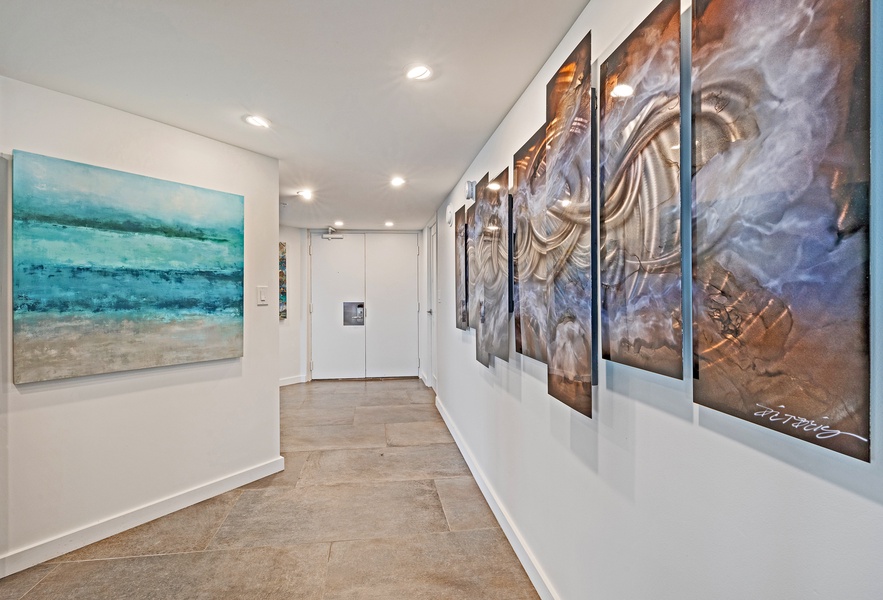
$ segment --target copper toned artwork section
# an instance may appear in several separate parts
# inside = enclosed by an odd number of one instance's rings
[[[467,236],[466,207],[464,206],[456,211],[454,224],[455,228],[455,284],[456,302],[455,310],[456,328],[463,330],[468,330],[467,281],[466,242]]]
[[[664,0],[600,66],[600,89],[601,249],[601,336],[603,358],[676,378],[683,377],[682,293],[680,193],[680,1]]]
[[[544,363],[547,361],[547,329],[548,301],[550,290],[546,257],[547,245],[544,225],[545,209],[545,142],[546,130],[545,125],[514,155],[513,209],[515,321],[516,351]]]
[[[777,0],[699,0],[694,3],[693,92],[694,146],[694,313],[698,378],[694,383],[694,401],[760,425],[866,461],[870,459],[869,370],[869,203],[870,3],[865,0],[820,0],[812,3]]]
[[[476,234],[476,291],[479,308],[476,342],[479,357],[492,356],[508,361],[509,355],[509,205],[508,199],[509,173],[508,167],[492,181],[477,188],[477,195],[475,220]]]
[[[547,323],[548,390],[549,394],[581,413],[591,417],[592,407],[593,300],[592,295],[592,172],[594,155],[592,130],[593,96],[590,83],[591,38],[588,34],[559,69],[547,86],[547,120],[545,158],[545,210],[543,232],[550,288]]]
[[[485,309],[483,295],[483,289],[480,284],[480,263],[479,248],[481,232],[479,208],[479,202],[486,194],[489,181],[489,174],[485,174],[476,185],[475,197],[476,201],[467,211],[467,262],[469,266],[468,275],[469,284],[468,289],[469,327],[476,330],[476,359],[486,367],[490,367],[490,354],[484,351],[478,340],[478,330]]]

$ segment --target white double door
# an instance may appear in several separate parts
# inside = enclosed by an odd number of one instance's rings
[[[344,233],[340,239],[323,239],[322,234],[312,233],[310,240],[311,270],[311,317],[312,379],[416,376],[418,372],[418,240],[415,233]],[[362,304],[363,324],[344,324],[344,303]]]

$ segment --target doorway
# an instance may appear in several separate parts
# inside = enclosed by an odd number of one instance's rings
[[[311,286],[310,312],[311,324],[311,378],[316,379],[342,379],[416,376],[418,372],[418,256],[417,233],[310,233]]]

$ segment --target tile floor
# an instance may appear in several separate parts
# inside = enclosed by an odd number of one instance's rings
[[[434,405],[434,392],[415,379],[359,382],[316,382],[281,388],[281,448],[286,464],[285,471],[172,514],[1,580],[0,600],[177,600],[249,599],[322,600],[423,600],[534,599],[538,597],[482,496]]]

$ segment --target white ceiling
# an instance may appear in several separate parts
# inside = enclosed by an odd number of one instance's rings
[[[0,74],[134,113],[280,159],[281,223],[299,227],[324,227],[341,219],[345,229],[382,229],[385,220],[395,221],[397,229],[422,229],[589,1],[585,0],[0,0]],[[418,62],[428,63],[435,71],[433,79],[420,83],[404,79],[405,67]],[[246,113],[262,114],[273,122],[270,130],[255,129],[241,121]],[[315,190],[311,203],[291,196],[299,189]],[[407,178],[406,186],[393,189],[388,182],[394,174]]]

